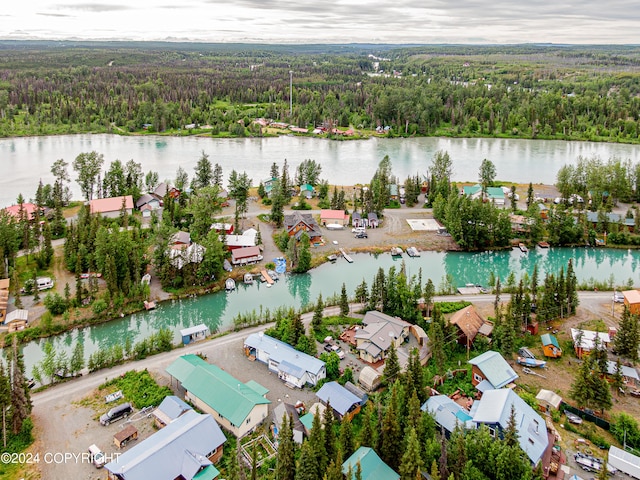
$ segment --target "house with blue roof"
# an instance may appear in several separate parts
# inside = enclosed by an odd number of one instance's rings
[[[492,437],[502,439],[510,418],[512,406],[514,410],[519,443],[534,467],[538,465],[546,450],[554,445],[550,443],[545,422],[541,416],[511,389],[498,389],[484,392],[482,398],[474,403],[470,412],[473,421],[477,426],[486,425]]]
[[[428,411],[433,417],[437,425],[448,439],[450,435],[458,426],[465,429],[474,429],[475,425],[472,421],[469,411],[457,403],[446,395],[436,395],[430,397],[421,407],[421,411]]]
[[[289,385],[294,387],[301,388],[308,384],[313,386],[326,377],[326,369],[325,362],[295,349],[291,346],[279,340],[260,332],[249,335],[245,340],[244,344],[245,356],[260,361],[268,365],[268,369],[277,374],[279,378]]]
[[[186,480],[213,480],[219,476],[219,472],[213,464],[221,458],[226,438],[218,425],[211,415],[198,413],[190,410],[165,427],[118,456],[115,460],[107,463],[104,467],[109,473],[107,478],[121,480],[173,480],[178,478]]]
[[[507,362],[498,352],[492,351],[488,351],[468,361],[472,366],[472,384],[481,392],[494,389],[499,389],[515,381],[519,376]]]
[[[185,391],[185,399],[202,411],[211,414],[216,421],[224,428],[239,438],[254,430],[268,415],[268,406],[271,402],[265,397],[269,390],[252,380],[244,383],[218,367],[208,363],[197,355],[184,355],[176,359],[166,370],[181,386]]]
[[[355,480],[356,476],[357,465],[360,464],[361,476],[361,480],[399,480],[400,476],[380,458],[374,450],[368,447],[361,447],[356,451],[342,464],[342,472],[345,476],[351,471],[351,477],[347,477],[347,480]]]
[[[171,395],[166,397],[165,397],[158,407],[152,413],[155,419],[155,423],[158,428],[162,428],[178,418],[193,408],[176,396]]]
[[[361,398],[356,395],[335,381],[324,383],[316,395],[325,406],[330,404],[334,412],[335,416],[341,420],[345,415],[351,419],[361,411]]]

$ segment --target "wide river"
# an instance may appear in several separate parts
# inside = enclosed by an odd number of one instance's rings
[[[125,162],[131,159],[141,163],[144,171],[157,171],[160,179],[172,181],[179,165],[191,176],[202,151],[208,154],[212,162],[221,164],[226,179],[232,170],[246,171],[257,187],[260,180],[268,177],[271,164],[275,162],[281,166],[286,158],[293,176],[296,166],[306,159],[313,159],[322,165],[322,176],[332,184],[343,185],[369,182],[380,160],[387,154],[391,160],[394,174],[403,180],[409,175],[425,174],[436,150],[448,151],[453,161],[453,181],[477,181],[479,167],[483,159],[490,159],[496,166],[498,179],[516,182],[553,184],[558,170],[562,165],[575,163],[579,156],[588,157],[598,156],[604,160],[614,157],[640,162],[640,147],[626,144],[509,139],[417,138],[402,139],[372,138],[367,140],[337,141],[304,137],[284,136],[275,138],[219,139],[199,137],[123,136],[98,134],[54,136],[0,139],[0,167],[5,174],[0,175],[0,207],[14,203],[20,192],[27,199],[34,197],[39,178],[45,183],[53,183],[50,168],[54,161],[62,158],[71,164],[78,154],[95,150],[104,155],[106,168],[110,162],[118,159]],[[73,198],[81,198],[75,173],[70,169]]]

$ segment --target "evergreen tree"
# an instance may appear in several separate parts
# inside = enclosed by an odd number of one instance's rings
[[[323,318],[324,305],[322,295],[322,293],[319,293],[311,323],[314,328],[321,326]]]
[[[313,448],[311,441],[305,441],[302,446],[300,456],[296,467],[295,480],[320,480],[324,469],[321,469]]]
[[[286,199],[282,188],[279,182],[275,182],[272,188],[271,193],[271,200],[272,200],[270,216],[270,221],[275,224],[276,227],[282,227],[284,220],[284,206],[286,203]]]
[[[393,469],[397,471],[402,454],[403,446],[402,437],[402,433],[399,415],[398,392],[398,388],[392,388],[392,393],[390,402],[386,409],[383,420],[382,427],[380,434],[380,448],[379,452],[381,459]]]
[[[345,283],[343,283],[342,286],[340,300],[340,312],[341,316],[346,317],[348,316],[350,312],[350,308],[348,299],[347,294]]]
[[[392,341],[385,360],[384,373],[384,377],[388,383],[394,383],[397,379],[400,373],[400,366],[395,345]]]
[[[423,292],[423,296],[425,304],[427,311],[427,318],[431,313],[431,304],[435,295],[435,287],[430,277],[426,282]]]
[[[432,479],[433,480],[439,480],[441,479],[440,474],[438,468],[438,464],[436,460],[433,460],[431,466],[430,475]]]
[[[37,284],[37,272],[35,269],[32,271],[32,275],[31,279],[33,283],[33,300],[34,304],[39,302],[40,301],[38,285]]]
[[[410,353],[405,374],[406,393],[410,395],[413,390],[415,390],[418,400],[420,401],[425,399],[423,371],[421,366],[419,352],[417,348],[413,348]]]
[[[360,303],[364,305],[366,305],[368,301],[368,286],[365,280],[363,279],[362,283],[357,287],[354,294],[355,296],[355,300]]]
[[[6,413],[11,404],[11,387],[9,375],[5,368],[4,363],[0,359],[0,408],[2,411],[2,421],[3,443],[3,447],[6,448],[7,444],[7,422]]]
[[[328,401],[324,413],[323,417],[324,433],[324,441],[326,454],[328,459],[334,459],[337,450],[336,445],[336,436],[334,426],[334,420],[333,409],[331,408],[330,401]]]
[[[24,365],[21,354],[18,349],[17,341],[17,337],[13,336],[11,384],[11,399],[12,411],[13,433],[17,435],[21,432],[23,423],[28,417],[31,411],[32,406],[30,398],[28,385],[24,373]]]
[[[406,447],[401,461],[399,470],[402,480],[414,480],[417,474],[419,476],[424,468],[424,464],[421,455],[421,449],[415,429],[411,427],[406,436]]]
[[[344,477],[342,473],[342,458],[339,449],[337,453],[337,458],[331,460],[331,461],[323,478],[323,480],[344,480]]]
[[[69,368],[72,375],[79,373],[85,366],[84,355],[84,349],[83,342],[79,341],[76,341],[70,361]]]
[[[640,327],[639,318],[637,315],[631,314],[627,306],[625,304],[620,321],[618,330],[614,338],[614,348],[616,353],[635,362],[638,360],[638,350],[640,339]]]
[[[516,412],[513,403],[511,406],[510,413],[506,428],[503,433],[503,439],[506,446],[513,447],[520,445],[518,440],[519,436],[517,428]]]
[[[312,263],[312,259],[310,249],[310,242],[309,237],[307,233],[303,233],[300,239],[300,242],[298,254],[298,259],[296,267],[294,268],[294,272],[298,273],[302,273],[306,272],[311,269]],[[295,237],[293,237],[295,241]]]
[[[465,439],[465,432],[461,429],[458,423],[451,437],[448,445],[449,471],[458,478],[461,478],[467,461],[467,451]]]
[[[616,358],[616,364],[615,369],[613,377],[612,385],[619,397],[620,390],[624,387],[624,381],[621,369],[620,358]]]
[[[417,432],[421,427],[422,417],[422,413],[420,409],[420,399],[419,401],[415,388],[412,392],[408,402],[407,411],[406,425],[411,428],[412,428]]]
[[[194,177],[192,181],[192,189],[195,190],[202,188],[207,187],[211,185],[213,179],[213,175],[212,166],[208,156],[203,149],[201,156],[196,165],[195,170]]]
[[[278,448],[276,460],[276,467],[275,476],[276,480],[294,480],[295,478],[296,467],[295,460],[295,446],[291,424],[293,420],[286,414],[284,414],[282,423],[281,430],[278,436]]]
[[[528,210],[534,203],[534,193],[531,181],[528,186],[527,195],[527,199],[526,204]]]
[[[349,458],[353,454],[355,450],[354,439],[351,421],[348,415],[345,415],[341,422],[339,441],[342,458]]]
[[[494,310],[495,311],[497,311],[500,304],[501,286],[500,277],[497,277],[496,282],[495,289]]]
[[[365,407],[362,413],[361,418],[361,425],[360,435],[358,441],[359,445],[373,448],[375,445],[375,437],[372,425],[372,414],[375,412],[370,401]]]
[[[304,443],[309,444],[312,453],[320,471],[323,472],[328,464],[328,460],[325,444],[324,431],[322,427],[322,416],[316,413],[313,417],[312,428],[308,440]],[[319,476],[316,478],[320,478],[320,474]],[[303,450],[304,452],[304,445]]]
[[[443,374],[446,359],[445,348],[445,332],[444,319],[441,313],[440,306],[436,304],[433,311],[429,334],[429,342],[432,354],[432,356],[436,369],[436,373]]]
[[[258,468],[257,463],[257,450],[256,446],[257,444],[258,443],[254,442],[252,447],[251,458],[251,480],[257,480],[257,472]]]
[[[233,454],[227,458],[226,480],[240,480],[240,475],[239,454],[239,450],[237,446]],[[293,480],[293,476],[291,478],[287,480]]]
[[[293,315],[290,334],[289,336],[288,343],[295,346],[299,342],[300,338],[305,335],[305,328],[299,313],[295,312]]]

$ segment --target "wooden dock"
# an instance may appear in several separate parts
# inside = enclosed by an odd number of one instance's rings
[[[344,258],[348,263],[353,263],[353,259],[347,254],[343,248],[340,248],[340,251]]]
[[[274,280],[271,277],[267,272],[266,270],[261,270],[261,274],[267,284],[272,285],[274,284]]]

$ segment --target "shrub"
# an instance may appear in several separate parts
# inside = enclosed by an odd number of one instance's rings
[[[107,303],[102,299],[97,299],[93,304],[92,308],[95,315],[99,315],[104,312],[107,308]]]
[[[65,300],[58,292],[53,294],[47,294],[44,300],[44,304],[47,309],[54,315],[59,315],[65,312],[67,305]]]

